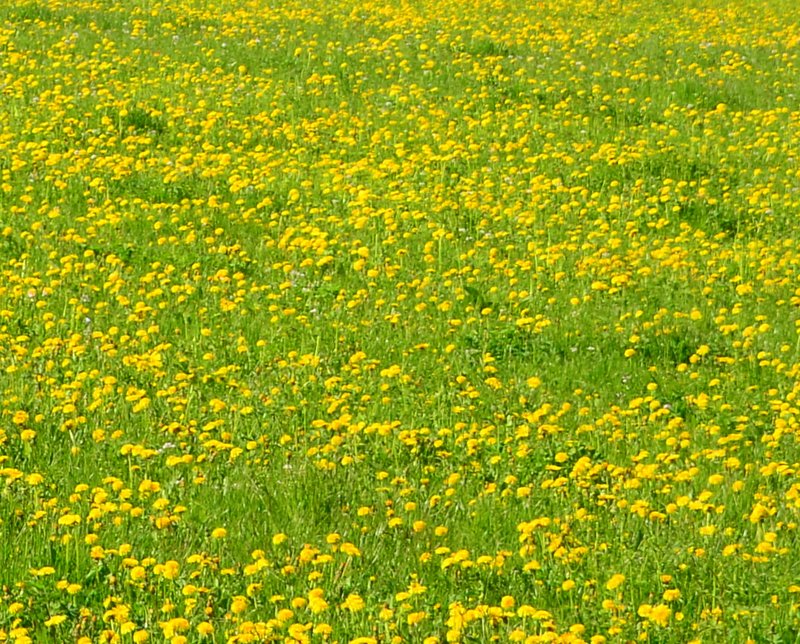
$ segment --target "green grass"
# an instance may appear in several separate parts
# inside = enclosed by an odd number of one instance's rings
[[[0,640],[20,642],[425,642],[796,642],[798,473],[798,214],[797,9],[789,1],[597,2],[484,2],[468,11],[458,3],[105,2],[43,1],[0,6]]]

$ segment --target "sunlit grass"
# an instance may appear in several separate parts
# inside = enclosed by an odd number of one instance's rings
[[[800,579],[797,574],[799,330],[800,111],[796,110],[800,13],[790,1],[576,2],[322,2],[41,0],[0,5],[0,642],[463,642],[795,642]]]

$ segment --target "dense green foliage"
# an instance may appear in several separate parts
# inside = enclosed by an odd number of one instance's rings
[[[798,631],[800,372],[800,157],[800,11],[794,1],[714,0],[433,1],[107,0],[21,0],[0,7],[0,641],[27,642],[468,642],[794,642]]]

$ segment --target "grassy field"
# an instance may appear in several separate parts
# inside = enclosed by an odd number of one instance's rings
[[[800,10],[794,0],[475,0],[340,0],[22,0],[0,3],[0,642],[217,642],[459,643],[506,642],[796,642],[800,640],[800,404]]]

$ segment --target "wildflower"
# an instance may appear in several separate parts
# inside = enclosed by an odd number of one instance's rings
[[[245,596],[238,595],[233,598],[230,609],[232,613],[237,614],[244,612],[248,606],[248,602]]]
[[[65,622],[68,616],[65,615],[54,615],[44,622],[45,626],[50,627],[54,627],[59,625]]]
[[[342,608],[346,609],[351,612],[356,612],[364,609],[365,605],[363,599],[359,596],[354,594],[350,594],[341,605]]]

